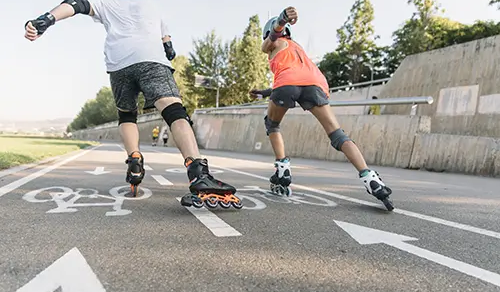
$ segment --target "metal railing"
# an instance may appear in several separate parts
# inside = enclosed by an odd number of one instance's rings
[[[348,88],[355,88],[359,86],[369,85],[371,86],[375,84],[383,83],[388,81],[392,78],[383,78],[385,79],[380,79],[369,81],[352,84],[339,86],[335,87],[329,88],[329,92],[330,94],[337,90]]]
[[[413,105],[412,112],[416,111],[416,106],[419,104],[425,104],[430,105],[434,101],[432,97],[428,96],[429,97],[402,97],[392,98],[378,99],[354,100],[338,101],[330,100],[330,106],[336,107],[355,106],[387,105],[406,105],[410,104]],[[222,111],[238,109],[263,109],[267,108],[268,101],[262,101],[258,103],[265,103],[263,104],[257,104],[255,103],[249,104],[215,108],[197,109],[194,111],[197,113],[206,113],[216,111]]]

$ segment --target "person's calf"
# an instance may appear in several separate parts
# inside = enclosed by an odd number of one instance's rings
[[[328,135],[331,141],[332,147],[339,151],[343,152],[347,158],[360,173],[368,169],[367,165],[364,158],[356,144],[347,136],[343,130],[339,128]]]
[[[184,159],[189,157],[196,158],[200,158],[200,155],[196,139],[192,128],[189,122],[189,117],[179,98],[173,97],[166,97],[156,101],[155,105],[160,112],[163,118],[171,130],[173,138],[179,150],[182,154]]]
[[[118,110],[119,126],[119,132],[123,143],[127,153],[129,155],[134,152],[139,152],[139,133],[137,125],[137,111],[126,111]]]

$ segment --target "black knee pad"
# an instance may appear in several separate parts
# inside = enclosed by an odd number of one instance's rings
[[[279,128],[280,122],[273,121],[269,119],[267,115],[266,115],[264,119],[265,123],[266,130],[266,134],[269,136],[270,133],[279,132],[280,130],[280,126]]]
[[[343,130],[339,128],[335,131],[329,134],[329,137],[331,141],[331,146],[335,148],[336,150],[341,151],[341,148],[344,142],[348,141],[352,141],[344,132]]]
[[[119,125],[123,123],[132,123],[136,124],[137,122],[137,117],[138,113],[137,110],[128,112],[126,112],[118,110],[119,121]]]
[[[170,128],[172,124],[175,120],[184,119],[190,122],[190,118],[185,108],[181,103],[176,102],[170,105],[164,109],[161,113],[162,116],[165,121]]]

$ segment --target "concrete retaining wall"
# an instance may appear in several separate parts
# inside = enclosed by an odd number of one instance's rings
[[[500,127],[491,127],[492,124],[500,124],[500,72],[498,68],[500,61],[500,36],[495,36],[406,57],[389,81],[381,91],[380,98],[412,96],[432,96],[435,101],[432,105],[419,105],[417,114],[432,117],[432,132],[436,133],[493,137],[500,138]],[[407,114],[411,111],[409,105],[395,105],[385,107],[384,114]]]
[[[461,136],[441,134],[418,134],[416,140],[410,164],[410,168],[419,169],[423,169],[431,171],[445,171],[471,174],[489,176],[500,176],[500,139],[496,139],[484,137]]]
[[[409,166],[415,134],[420,133],[428,133],[430,129],[430,119],[426,117],[410,116],[394,116],[343,116],[341,122],[343,129],[359,146],[369,164],[400,167],[404,168]],[[235,114],[230,115],[205,114],[195,116],[195,131],[200,147],[207,149],[214,149],[269,154],[273,153],[271,145],[265,131],[263,116]],[[347,161],[343,154],[333,149],[326,134],[321,126],[312,115],[296,115],[294,116],[286,116],[281,126],[281,132],[285,141],[286,153],[292,157],[299,157],[338,161]]]
[[[393,115],[365,116],[343,116],[339,119],[343,128],[357,144],[363,153],[369,165],[392,166],[402,168],[423,169],[433,171],[445,171],[488,176],[500,176],[500,139],[430,133],[432,118],[423,116],[401,116]],[[195,134],[200,148],[273,155],[272,149],[268,138],[265,133],[263,114],[195,114],[193,118]],[[281,129],[285,142],[287,154],[293,157],[310,158],[335,161],[346,161],[345,157],[330,146],[328,138],[319,123],[310,115],[291,115],[285,117]],[[74,132],[72,136],[76,139],[95,140],[104,140],[121,141],[115,122],[105,127]],[[168,128],[158,115],[142,121],[139,125],[141,143],[151,143],[151,130],[156,126]],[[168,146],[176,147],[173,137],[170,135]]]

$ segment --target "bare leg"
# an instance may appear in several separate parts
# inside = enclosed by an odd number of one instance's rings
[[[325,131],[328,135],[336,130],[340,128],[340,126],[334,114],[332,113],[329,104],[324,106],[316,106],[310,110],[323,127]],[[342,144],[341,150],[346,156],[347,158],[359,172],[360,171],[368,169],[367,165],[364,158],[356,144],[351,141],[348,141]]]
[[[196,158],[200,158],[200,155],[196,139],[193,130],[190,125],[188,121],[184,119],[180,119],[173,122],[170,128],[175,142],[179,150],[182,154],[184,159],[188,157]],[[180,99],[176,97],[167,97],[159,99],[155,102],[155,106],[158,110],[161,113],[165,108],[174,103],[181,103]]]
[[[122,123],[119,127],[119,132],[123,143],[127,153],[129,155],[134,152],[139,152],[139,133],[137,125],[134,123]]]
[[[269,134],[270,140],[276,159],[283,159],[286,157],[285,153],[285,149],[284,142],[282,136],[280,132],[273,132]],[[270,120],[277,122],[281,122],[283,118],[287,111],[287,108],[277,106],[271,100],[269,103],[267,115]]]

